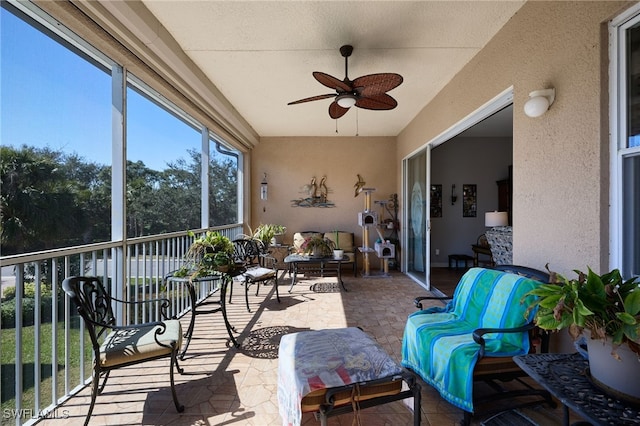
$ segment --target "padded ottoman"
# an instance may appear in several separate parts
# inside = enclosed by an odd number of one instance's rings
[[[355,404],[361,409],[411,397],[414,397],[414,425],[420,426],[420,387],[412,373],[402,367],[383,350],[381,346],[359,328],[351,327],[347,328],[310,331],[288,334],[282,337],[279,348],[278,385],[278,395],[279,411],[285,425],[300,425],[303,412],[318,412],[322,425],[326,425],[327,417],[352,412]],[[403,391],[403,383],[407,385]]]

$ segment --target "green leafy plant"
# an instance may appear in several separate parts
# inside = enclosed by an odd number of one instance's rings
[[[567,328],[571,336],[575,339],[586,329],[591,333],[591,338],[603,340],[610,336],[614,348],[626,342],[634,352],[640,355],[640,284],[636,277],[624,281],[618,268],[600,276],[589,268],[587,273],[575,270],[579,278],[570,280],[560,274],[550,271],[550,283],[542,285],[528,294],[539,297],[529,309],[537,309],[534,322],[542,329],[555,331]]]
[[[331,255],[335,245],[333,241],[329,239],[325,238],[320,234],[315,234],[311,236],[306,238],[304,242],[301,246],[301,249],[304,254],[315,254],[323,256],[327,256]]]
[[[195,278],[213,275],[218,272],[224,272],[233,266],[233,260],[234,246],[230,239],[215,231],[208,231],[196,239],[195,234],[189,230],[188,236],[195,237],[185,256],[185,263],[174,275],[180,277],[187,277]]]
[[[286,233],[286,227],[282,225],[276,224],[260,224],[251,234],[253,238],[259,240],[263,243],[264,247],[268,247],[272,240],[276,235],[280,235]]]

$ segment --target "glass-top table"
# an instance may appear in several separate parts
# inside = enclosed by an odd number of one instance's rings
[[[636,425],[640,423],[640,406],[619,399],[607,393],[592,382],[588,375],[588,361],[581,355],[577,353],[569,354],[550,353],[546,354],[529,354],[514,357],[514,361],[532,378],[547,390],[563,404],[564,410],[563,425],[569,425],[569,408],[593,425],[621,425],[632,424]]]
[[[308,255],[292,254],[285,257],[284,262],[292,266],[292,279],[289,291],[290,293],[296,283],[297,275],[299,273],[311,274],[318,275],[322,277],[329,276],[336,276],[343,290],[348,291],[345,286],[341,274],[341,265],[343,261],[349,261],[348,257],[344,256],[340,259],[336,259],[332,256],[322,257],[313,257]]]

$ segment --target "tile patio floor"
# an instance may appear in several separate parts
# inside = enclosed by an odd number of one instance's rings
[[[335,282],[335,278],[302,279],[288,294],[289,278],[280,279],[281,304],[276,302],[273,286],[261,287],[259,296],[249,295],[253,313],[246,312],[242,291],[236,283],[233,304],[227,306],[229,319],[238,331],[239,348],[231,347],[220,313],[197,316],[194,337],[184,360],[179,364],[186,370],[184,375],[176,374],[176,386],[179,399],[185,406],[184,413],[177,413],[171,398],[168,376],[168,360],[161,360],[117,370],[112,373],[103,394],[98,396],[90,425],[282,425],[277,402],[277,346],[282,333],[302,330],[359,326],[376,339],[390,355],[399,361],[403,330],[407,315],[415,310],[412,301],[415,296],[426,293],[421,287],[403,274],[393,272],[391,278],[356,278],[345,273],[344,280],[349,292],[323,291],[323,285],[318,286],[320,291],[311,291],[311,284],[321,282]],[[445,401],[429,386],[420,381],[422,388],[422,425],[455,425],[462,419],[462,412]],[[412,425],[412,414],[401,400],[360,411],[360,425]],[[83,424],[90,400],[90,390],[86,388],[69,400],[57,411],[69,415],[68,419],[48,419],[41,422],[41,426]],[[351,414],[330,418],[329,425],[351,425],[355,417]],[[320,425],[312,414],[304,414],[303,425]],[[182,320],[185,330],[189,319],[188,313]],[[481,419],[472,422],[477,426]]]

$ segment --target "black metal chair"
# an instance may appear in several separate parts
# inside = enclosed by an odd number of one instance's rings
[[[277,260],[268,254],[260,241],[253,239],[236,239],[233,241],[234,247],[234,263],[244,269],[242,273],[234,277],[234,282],[237,281],[245,286],[245,300],[247,311],[251,312],[248,296],[249,286],[256,284],[256,296],[258,296],[260,284],[272,281],[274,286],[278,303],[280,303],[278,287],[278,279]],[[233,292],[233,285],[231,285],[229,296],[229,302],[230,304]]]
[[[109,295],[98,278],[73,276],[65,279],[62,284],[63,289],[77,306],[77,311],[83,319],[91,340],[94,353],[92,390],[90,406],[84,424],[88,424],[94,407],[97,395],[102,393],[111,370],[148,361],[167,357],[171,358],[169,375],[173,400],[178,413],[184,411],[184,406],[179,403],[174,385],[174,365],[181,375],[184,371],[178,366],[177,355],[181,345],[182,333],[180,322],[176,319],[169,319],[167,314],[170,304],[169,299],[155,299],[133,302],[122,301]],[[164,320],[124,326],[118,326],[113,308],[117,302],[125,309],[134,304],[148,304],[148,309],[155,309]],[[103,376],[102,385],[98,384]]]

